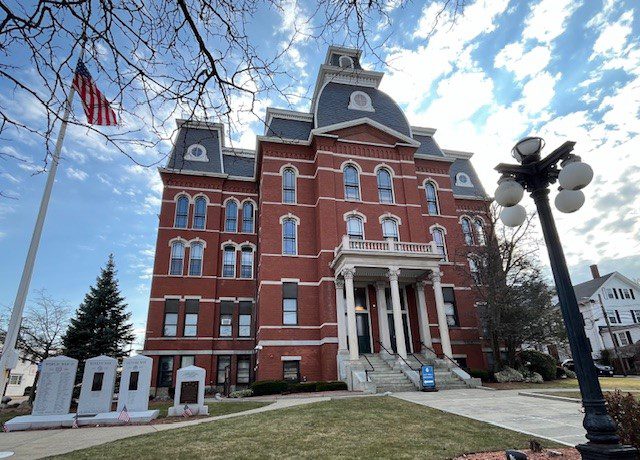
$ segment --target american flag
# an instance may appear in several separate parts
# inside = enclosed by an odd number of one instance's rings
[[[184,407],[183,417],[189,417],[193,415],[193,413],[186,403]]]
[[[122,421],[125,423],[129,423],[131,419],[126,407],[126,405],[125,405],[120,413],[118,417],[118,420]]]
[[[117,125],[116,114],[110,106],[109,102],[100,91],[91,76],[88,70],[82,61],[78,61],[73,81],[73,86],[80,95],[85,113],[89,124],[110,126],[111,125]]]
[[[78,417],[77,413],[76,413],[73,420],[72,428],[78,428]]]

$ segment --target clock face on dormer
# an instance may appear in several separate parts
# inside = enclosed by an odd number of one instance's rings
[[[362,94],[356,94],[354,98],[354,103],[359,107],[366,107],[368,102],[366,96]]]

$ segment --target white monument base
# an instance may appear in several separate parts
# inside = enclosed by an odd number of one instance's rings
[[[191,411],[193,415],[207,415],[209,414],[207,405],[188,404],[188,406]],[[179,406],[175,406],[169,407],[168,412],[168,416],[183,416],[185,409],[184,405]]]
[[[16,417],[5,422],[5,426],[8,432],[17,431],[72,427],[75,414],[72,413],[63,415],[38,416],[28,415]],[[79,416],[77,422],[79,426],[92,426],[99,425],[103,426],[116,425],[125,425],[124,422],[118,419],[120,412],[107,412],[89,416]],[[130,423],[148,423],[157,418],[159,414],[159,410],[152,410],[133,412],[129,412]]]

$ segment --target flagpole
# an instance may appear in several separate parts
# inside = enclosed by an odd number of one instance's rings
[[[57,170],[72,104],[75,93],[74,85],[72,83],[67,98],[61,124],[46,182],[28,252],[15,300],[0,359],[0,387],[3,397],[6,390],[6,386],[10,370],[16,366],[18,359],[18,355],[15,348],[31,279],[45,219]],[[84,42],[80,52],[79,60],[83,59],[84,49]]]

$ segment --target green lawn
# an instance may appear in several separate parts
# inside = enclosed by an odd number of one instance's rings
[[[483,385],[498,389],[534,389],[557,388],[572,388],[579,389],[577,379],[560,379],[558,380],[550,381],[540,384],[519,382],[505,383],[488,383]],[[640,378],[628,377],[630,378],[618,377],[599,377],[600,383],[603,389],[613,390],[617,389],[624,390],[640,390]]]
[[[134,459],[138,460],[161,458],[182,459],[203,458],[398,458],[446,459],[469,452],[500,450],[511,448],[526,448],[532,437],[390,397],[367,397],[336,400],[207,423],[196,426],[130,438],[75,452],[58,458],[83,459]],[[539,440],[544,446],[559,447],[549,441]]]
[[[209,410],[209,416],[219,416],[254,409],[262,407],[272,403],[268,402],[244,401],[235,401],[233,402],[227,402],[207,403]],[[160,413],[158,418],[166,418],[169,407],[173,406],[173,402],[168,401],[166,402],[151,402],[149,405],[149,409],[159,409]],[[182,420],[182,418],[177,418],[177,420]]]

